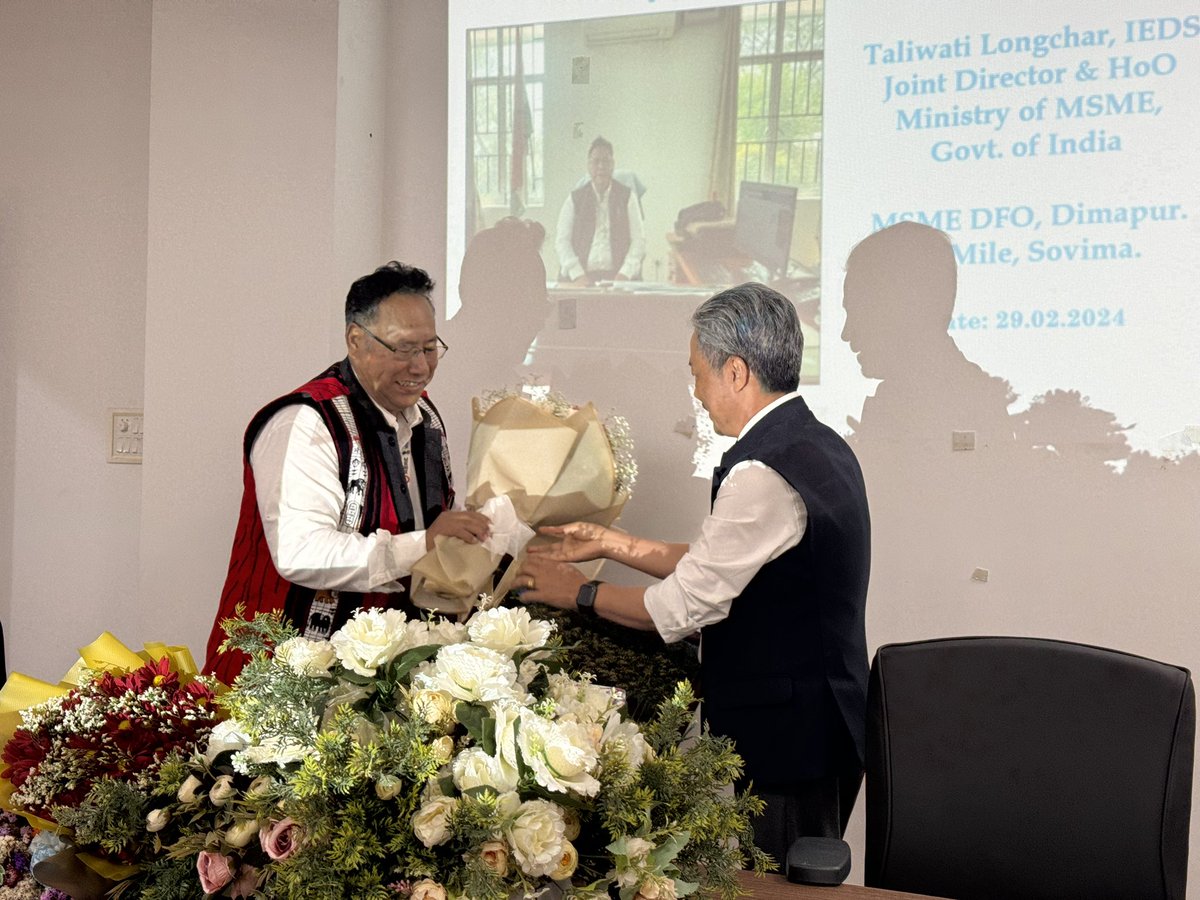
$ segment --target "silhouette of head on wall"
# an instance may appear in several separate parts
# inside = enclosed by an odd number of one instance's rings
[[[864,376],[883,378],[906,356],[909,365],[921,348],[945,342],[955,302],[957,286],[957,267],[951,242],[945,233],[921,223],[904,221],[874,233],[855,246],[847,259],[842,299],[847,319],[841,336],[857,354]]]

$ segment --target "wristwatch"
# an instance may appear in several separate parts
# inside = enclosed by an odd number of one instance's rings
[[[587,582],[580,587],[576,599],[576,605],[577,611],[585,616],[594,618],[598,616],[595,608],[595,604],[598,588],[602,582],[595,580]]]

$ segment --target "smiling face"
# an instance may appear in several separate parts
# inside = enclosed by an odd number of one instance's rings
[[[435,373],[438,361],[436,353],[404,352],[437,344],[436,322],[430,302],[422,295],[396,293],[380,301],[371,320],[362,325],[353,322],[347,326],[346,338],[349,356],[355,372],[365,390],[378,405],[398,418],[403,410],[415,405]],[[400,349],[406,358],[400,358],[379,341]]]

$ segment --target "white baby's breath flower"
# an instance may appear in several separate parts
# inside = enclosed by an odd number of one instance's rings
[[[452,766],[454,785],[462,792],[478,787],[490,787],[498,793],[514,792],[519,780],[516,768],[509,768],[498,758],[488,754],[480,747],[471,747],[459,754],[454,760]]]
[[[539,784],[549,790],[563,792],[572,791],[583,796],[593,796],[600,790],[600,782],[592,775],[597,763],[597,752],[587,727],[573,722],[555,722],[545,719],[528,709],[521,709],[517,741],[523,757]]]
[[[507,831],[507,837],[518,865],[525,874],[534,877],[547,876],[559,866],[565,844],[563,819],[559,807],[548,801],[536,799],[522,803],[518,813]]]
[[[431,672],[413,675],[413,684],[415,688],[444,691],[459,700],[487,702],[514,697],[517,672],[512,659],[487,647],[470,644],[455,644],[444,647],[438,654]]]
[[[362,609],[331,637],[331,642],[340,661],[348,669],[360,675],[369,677],[374,676],[379,667],[385,665],[395,658],[402,649],[408,619],[399,610]]]
[[[440,796],[426,801],[413,816],[412,824],[415,835],[428,849],[441,844],[450,839],[449,819],[459,801],[455,798]]]
[[[526,652],[544,646],[554,629],[553,623],[532,618],[526,608],[497,607],[492,609],[479,611],[466,624],[472,642],[512,656],[519,652]]]
[[[338,658],[333,644],[325,640],[314,640],[302,637],[294,637],[279,645],[275,651],[275,658],[286,665],[297,675],[312,677],[325,677]]]

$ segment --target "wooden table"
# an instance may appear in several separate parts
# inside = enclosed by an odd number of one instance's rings
[[[758,878],[747,872],[739,874],[741,884],[754,900],[930,900],[927,896],[847,884],[836,886],[815,886],[790,883],[782,875],[770,874]]]

